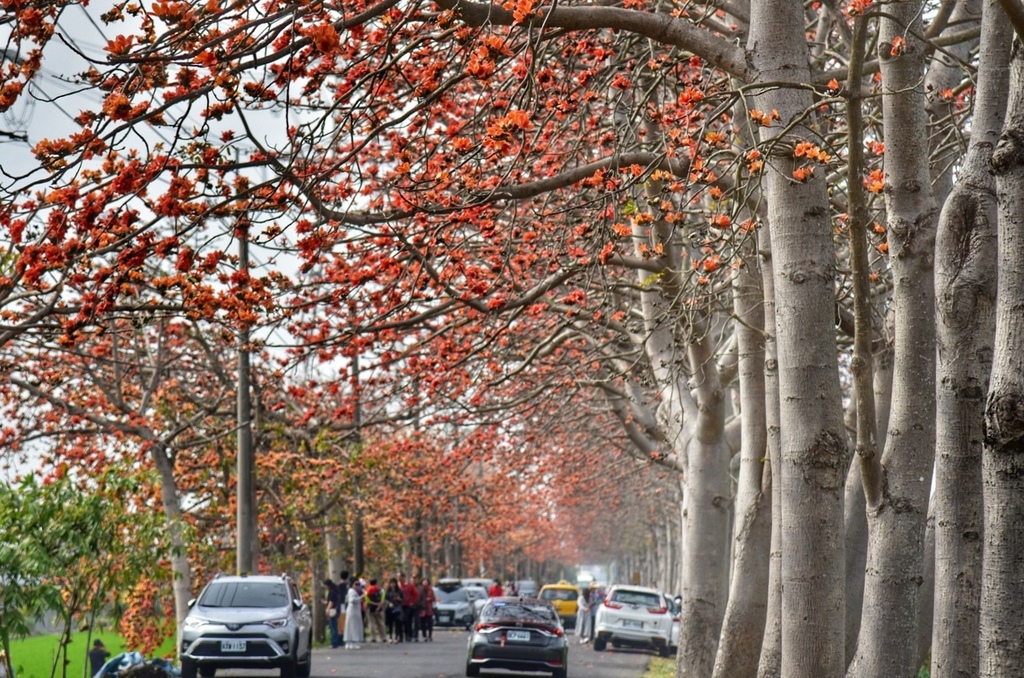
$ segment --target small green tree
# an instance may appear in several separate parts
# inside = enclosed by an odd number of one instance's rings
[[[81,619],[80,625],[91,630],[98,616],[106,609],[118,614],[119,592],[127,590],[161,558],[160,516],[134,501],[150,483],[143,474],[113,467],[103,474],[80,482],[61,469],[42,479],[31,475],[12,485],[0,485],[0,638],[11,666],[9,640],[31,634],[35,621],[49,612],[55,613],[63,626],[59,648],[50,675],[66,677],[67,653],[75,621]]]

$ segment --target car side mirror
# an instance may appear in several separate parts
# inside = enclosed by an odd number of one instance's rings
[[[304,603],[299,599],[293,599],[292,603],[294,611],[298,611],[304,608]]]
[[[194,599],[190,599],[187,603],[187,607],[191,609],[194,605],[196,603],[197,599],[193,598]]]

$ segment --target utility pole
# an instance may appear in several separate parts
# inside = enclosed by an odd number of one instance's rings
[[[364,531],[361,511],[358,506],[359,492],[357,477],[356,481],[356,494],[357,504],[353,513],[353,574],[361,576],[365,573],[364,546]],[[362,443],[361,430],[362,419],[361,408],[360,368],[358,353],[353,358],[355,400],[354,409],[354,424],[355,430],[354,443],[358,449]]]
[[[237,574],[252,574],[255,570],[256,532],[255,468],[252,435],[250,380],[249,328],[247,322],[240,320],[238,331],[237,418],[237,557]],[[239,284],[248,287],[249,259],[248,244],[248,220],[243,217],[235,230],[239,240],[239,270],[244,274]]]

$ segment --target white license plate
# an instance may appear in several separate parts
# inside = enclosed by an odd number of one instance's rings
[[[221,643],[221,652],[246,652],[246,640],[223,640]]]
[[[634,620],[624,620],[623,624],[625,628],[630,628],[643,629],[643,622]]]
[[[506,635],[506,639],[511,642],[513,641],[522,642],[528,642],[530,639],[530,631],[525,631],[509,630]]]
[[[448,622],[450,620],[450,616],[446,615],[439,615],[438,620],[442,623]]]

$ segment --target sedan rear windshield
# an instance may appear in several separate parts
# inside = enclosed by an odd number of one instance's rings
[[[618,590],[613,592],[609,600],[616,603],[659,608],[663,606],[661,596],[655,593],[624,590]]]
[[[540,623],[557,623],[558,616],[554,609],[548,605],[528,604],[513,602],[496,601],[487,605],[481,613],[481,621],[502,621],[507,620]]]
[[[243,581],[239,582],[213,582],[206,589],[197,603],[206,607],[251,608],[280,608],[289,606],[288,587],[282,582],[262,582]]]
[[[578,596],[576,591],[569,589],[546,589],[541,592],[541,599],[546,600],[573,601],[577,600]]]
[[[468,602],[470,598],[464,589],[458,589],[451,591],[445,591],[439,588],[435,590],[436,599],[441,603],[451,603]]]

